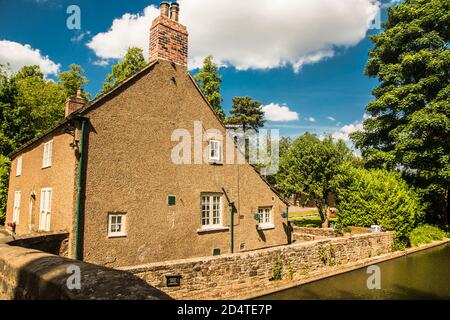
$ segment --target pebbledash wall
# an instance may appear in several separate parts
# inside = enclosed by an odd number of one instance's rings
[[[149,284],[165,292],[175,299],[229,299],[256,294],[277,283],[273,281],[274,267],[277,262],[282,268],[282,279],[295,281],[306,277],[310,274],[332,267],[338,268],[350,263],[392,252],[393,232],[384,233],[363,234],[347,237],[335,238],[295,244],[224,256],[199,258],[151,264],[121,269],[132,273],[143,279]],[[181,276],[181,285],[177,287],[167,287],[167,276]]]

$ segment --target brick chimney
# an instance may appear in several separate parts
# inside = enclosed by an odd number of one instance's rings
[[[182,25],[178,22],[179,16],[179,4],[175,2],[174,3],[162,2],[160,5],[160,15],[153,22],[150,31],[150,62],[159,59],[167,60],[183,66],[187,68],[188,62],[188,33],[186,27]]]
[[[77,94],[78,95],[67,98],[65,108],[65,117],[67,117],[74,112],[80,109],[84,106],[86,102],[82,95],[82,91],[83,90],[79,89],[77,90]]]

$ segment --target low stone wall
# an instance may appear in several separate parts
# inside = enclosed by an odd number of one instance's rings
[[[0,245],[0,299],[24,299],[39,300],[43,299],[62,300],[86,300],[145,299],[152,300],[171,299],[167,295],[151,286],[139,278],[127,272],[116,270],[72,260],[35,250],[5,245]],[[67,283],[76,285],[77,281],[73,277],[79,269],[80,289],[69,290]]]
[[[313,241],[306,243],[301,243],[255,251],[214,257],[209,257],[159,263],[121,269],[126,270],[138,276],[157,288],[164,291],[174,298],[179,299],[231,299],[264,291],[274,283],[274,268],[277,266],[281,268],[281,279],[298,280],[312,272],[327,268],[339,266],[391,252],[393,235],[391,232],[374,234],[367,234]],[[166,276],[181,276],[181,285],[177,287],[168,287]]]
[[[39,250],[51,254],[66,257],[68,256],[68,247],[69,233],[65,232],[54,232],[50,233],[44,233],[30,234],[17,237],[13,240],[6,243],[12,246],[17,246],[25,248]]]

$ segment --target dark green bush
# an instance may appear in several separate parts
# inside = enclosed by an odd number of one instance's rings
[[[436,227],[429,225],[423,225],[414,229],[409,235],[409,239],[411,246],[418,246],[422,244],[425,244],[430,243],[435,240],[442,240],[446,237],[446,233],[442,230]]]
[[[406,242],[408,235],[418,223],[422,221],[424,214],[420,199],[417,193],[409,187],[401,177],[399,173],[391,172],[384,170],[369,170],[347,166],[341,169],[341,173],[337,178],[335,182],[336,186],[338,217],[339,222],[345,226],[369,227],[372,225],[380,225],[386,230],[395,231],[397,242]]]
[[[2,155],[0,155],[0,225],[3,225],[4,223],[6,212],[7,197],[8,191],[9,173],[10,163],[9,159],[5,157]]]

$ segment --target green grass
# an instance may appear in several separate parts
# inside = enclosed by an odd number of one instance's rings
[[[301,217],[314,215],[318,216],[319,215],[317,209],[311,209],[311,210],[299,212],[289,212],[289,217],[292,218],[297,218]]]
[[[322,222],[319,216],[315,217],[297,218],[291,220],[292,223],[296,226],[300,227],[304,227],[321,228],[322,224]],[[330,218],[330,222],[336,222],[336,218],[332,218],[331,220]]]

